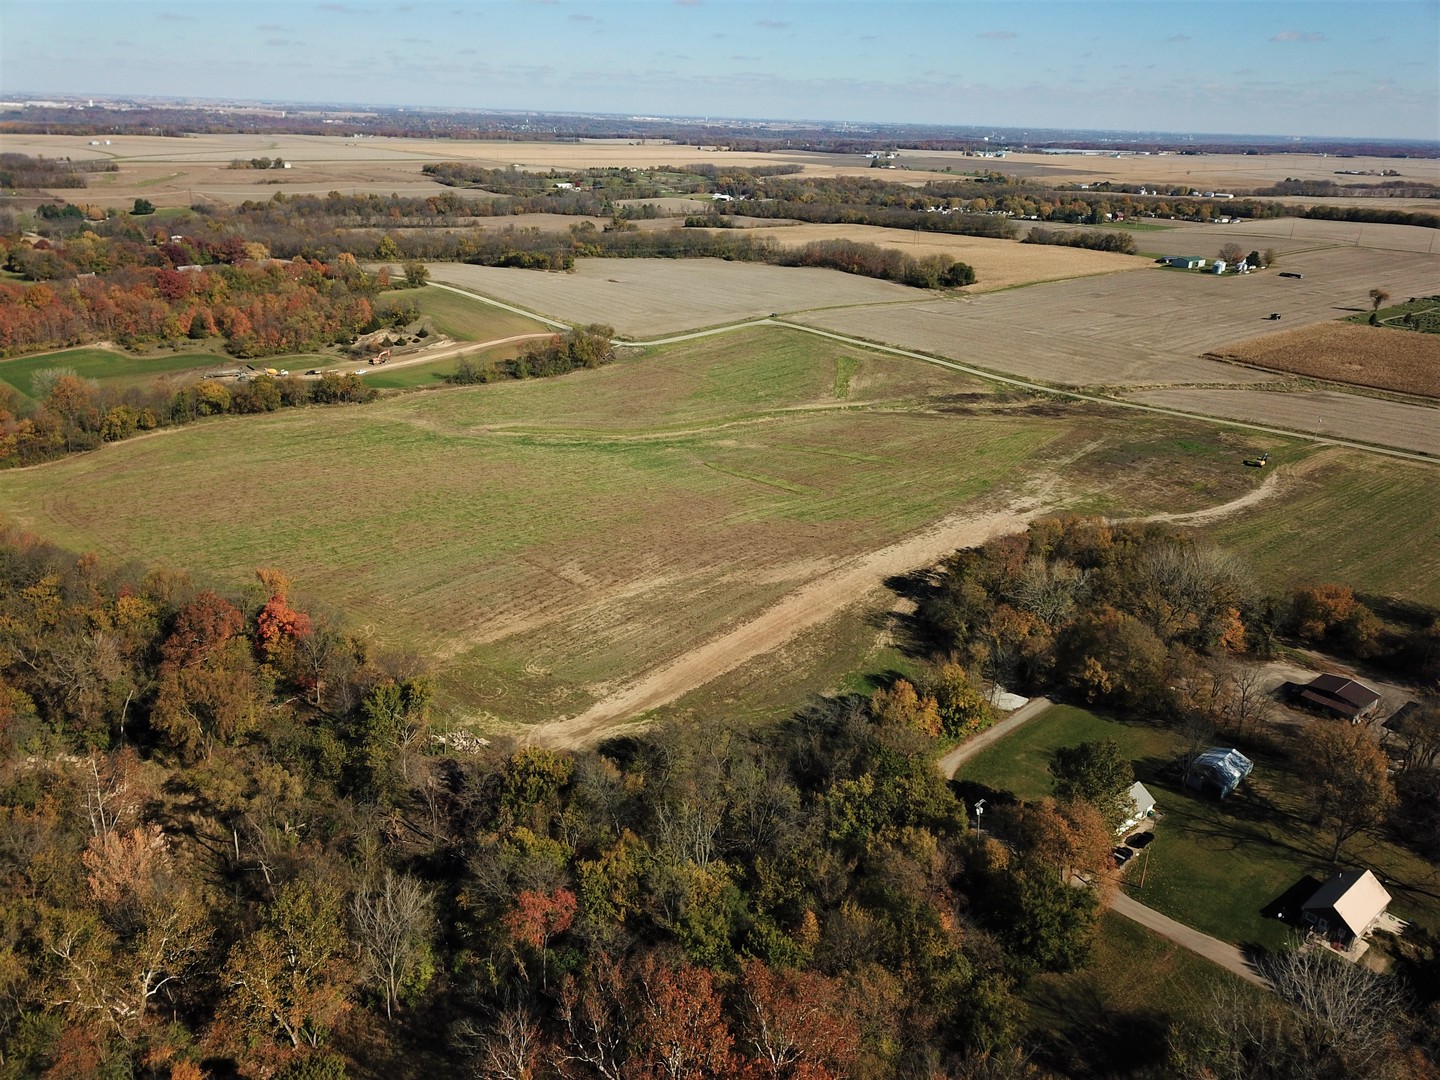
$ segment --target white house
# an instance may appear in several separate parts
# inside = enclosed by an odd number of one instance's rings
[[[1128,791],[1128,795],[1134,807],[1132,815],[1117,830],[1117,834],[1124,833],[1152,814],[1156,805],[1155,800],[1142,783],[1136,781]]]

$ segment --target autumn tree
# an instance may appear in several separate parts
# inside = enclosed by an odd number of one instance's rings
[[[860,1025],[844,998],[839,981],[814,972],[774,968],[752,958],[742,964],[739,997],[742,1043],[751,1053],[754,1075],[777,1080],[826,1080],[845,1076],[859,1053],[861,1038]]]
[[[635,974],[636,1014],[638,1021],[633,1035],[634,1046],[627,1075],[642,1080],[722,1080],[736,1075],[740,1064],[711,973],[702,967],[668,963],[650,955],[639,961]]]
[[[1115,834],[1102,814],[1092,803],[1083,799],[1071,799],[1061,802],[1047,798],[1012,809],[1002,808],[996,812],[1006,819],[1006,832],[1014,831],[1019,857],[1033,865],[1037,872],[1054,872],[1065,882],[1078,873],[1101,883],[1107,880],[1113,867],[1112,851]]]
[[[1315,819],[1335,839],[1329,858],[1337,861],[1343,842],[1383,823],[1394,800],[1394,789],[1388,777],[1388,759],[1370,730],[1362,726],[1317,721],[1307,728],[1299,758],[1300,772],[1309,780],[1311,802]]]
[[[927,694],[922,697],[911,683],[904,679],[898,679],[892,687],[879,689],[872,695],[870,703],[871,712],[880,723],[914,730],[931,737],[940,735],[942,722],[937,701],[932,695]]]
[[[1376,287],[1369,290],[1368,296],[1372,304],[1372,311],[1376,312],[1388,302],[1390,298],[1390,293],[1380,288]]]
[[[1068,683],[1089,701],[1106,701],[1130,709],[1158,708],[1165,698],[1169,659],[1164,644],[1150,627],[1132,615],[1108,605],[1103,605],[1081,616],[1067,633],[1061,646],[1061,668]]]
[[[200,593],[177,613],[172,631],[162,645],[157,695],[150,724],[181,757],[192,757],[217,742],[229,743],[253,726],[269,688],[255,665],[244,629],[245,619],[237,608],[218,595],[208,591]]]
[[[1134,772],[1130,761],[1123,756],[1117,743],[1109,738],[1056,749],[1049,768],[1054,781],[1056,796],[1062,800],[1080,799],[1088,802],[1098,810],[1113,834],[1114,830],[1133,815],[1135,807],[1128,791],[1134,784]]]
[[[957,664],[951,663],[942,666],[929,686],[930,694],[935,700],[943,731],[948,735],[962,738],[988,728],[995,721],[995,712],[980,689],[974,685],[964,668]]]
[[[1244,248],[1232,241],[1221,246],[1218,252],[1218,258],[1231,266],[1235,265],[1247,257]]]
[[[504,922],[515,945],[539,954],[541,961],[541,988],[548,988],[548,948],[553,937],[568,930],[573,922],[577,908],[577,898],[570,889],[559,888],[548,893],[532,889],[521,890],[516,894],[514,907],[505,915]]]
[[[359,977],[381,988],[387,1019],[392,1017],[394,1008],[406,993],[422,991],[434,972],[431,938],[436,923],[430,894],[419,882],[407,875],[395,873],[386,868],[376,883],[355,893],[350,906],[353,939],[360,953]]]
[[[228,983],[230,1008],[243,1029],[254,1036],[279,1039],[293,1047],[319,1045],[344,1002],[348,973],[344,959],[350,944],[345,931],[341,897],[336,889],[321,883],[298,880],[281,886],[273,903],[265,909],[260,927],[236,943],[223,970]]]

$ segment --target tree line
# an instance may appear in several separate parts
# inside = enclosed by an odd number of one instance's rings
[[[615,356],[613,327],[600,324],[593,324],[551,337],[545,341],[528,343],[517,359],[482,362],[461,357],[454,372],[444,378],[451,385],[472,385],[514,379],[550,377],[581,369],[592,369],[612,362]]]
[[[1133,255],[1137,250],[1133,235],[1117,230],[1071,231],[1033,227],[1029,231],[1021,243],[1068,246]]]
[[[962,737],[994,719],[963,663],[940,663],[916,683],[899,680],[874,693],[818,700],[773,727],[681,724],[623,736],[595,750],[559,752],[432,726],[433,683],[417,657],[376,651],[371,638],[307,604],[284,573],[260,568],[251,589],[227,596],[166,569],[117,568],[10,534],[0,542],[0,1070],[17,1078],[273,1076],[283,1080],[429,1074],[542,1079],[627,1077],[1044,1080],[1074,1073],[1031,1035],[1023,996],[1042,975],[1084,967],[1108,888],[1110,794],[1125,778],[1111,747],[1082,745],[1055,757],[1053,796],[997,813],[1006,841],[970,830],[956,793],[934,770],[937,734]],[[1437,987],[1432,959],[1413,966],[1414,1000],[1396,996],[1341,1027],[1305,1001],[1318,984],[1299,971],[1282,1000],[1246,999],[1242,1026],[1225,991],[1168,1037],[1148,1077],[1426,1076],[1423,1010]],[[1017,611],[1058,616],[1083,573],[1099,592],[1174,545],[1128,532],[1102,543],[1095,524],[1045,523],[954,561],[974,602],[982,563]],[[1237,644],[1228,590],[1218,616],[1202,601],[1175,613],[1177,640]],[[1212,561],[1190,578],[1232,579]],[[1067,884],[1076,871],[1095,878],[1095,890]]]
[[[5,266],[30,278],[35,284],[0,283],[0,356],[108,339],[129,348],[222,338],[227,352],[237,357],[250,358],[312,350],[385,325],[385,312],[372,301],[391,286],[389,271],[365,275],[352,255],[339,252],[332,261],[272,259],[267,248],[233,235],[213,240],[156,231],[147,241],[133,235],[104,235],[90,231],[66,238],[29,244],[14,237],[3,242]]]
[[[327,372],[315,380],[260,374],[234,384],[205,379],[172,391],[159,384],[149,388],[131,386],[119,391],[99,386],[62,367],[36,372],[37,400],[23,403],[11,385],[0,382],[0,468],[33,465],[159,429],[186,424],[208,416],[255,414],[291,407],[369,402],[378,392],[356,374]]]

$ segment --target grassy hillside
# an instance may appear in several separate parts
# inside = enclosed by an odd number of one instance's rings
[[[1391,596],[1440,608],[1440,471],[1435,466],[1383,458],[1358,452],[1331,450],[1325,463],[1287,483],[1283,496],[1267,502],[1240,517],[1213,526],[1207,531],[1218,543],[1242,550],[1267,585],[1280,589],[1308,581],[1335,581],[1349,584],[1359,592]]]

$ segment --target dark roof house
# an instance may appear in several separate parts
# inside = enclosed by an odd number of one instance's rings
[[[1355,722],[1366,720],[1375,712],[1381,700],[1379,694],[1355,680],[1332,674],[1322,674],[1298,690],[1296,700],[1312,709]]]
[[[1322,885],[1302,906],[1304,921],[1330,940],[1346,944],[1364,935],[1386,911],[1391,897],[1370,870],[1352,870],[1337,874]]]
[[[1220,800],[1226,798],[1253,769],[1253,763],[1238,750],[1214,747],[1207,750],[1196,757],[1192,764],[1185,784],[1201,794],[1212,795]]]

